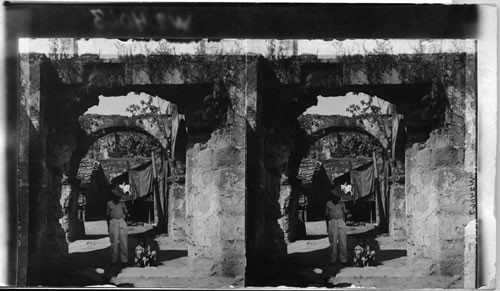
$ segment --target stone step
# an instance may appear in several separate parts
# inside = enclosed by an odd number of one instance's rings
[[[374,277],[376,276],[368,277],[350,277],[346,276],[336,277],[331,277],[328,281],[329,285],[337,286],[352,285],[356,287],[363,288],[404,289],[443,288],[450,288],[459,289],[463,288],[463,279],[459,276],[450,277],[446,276],[437,276],[417,277],[413,276],[405,277],[401,276],[393,277],[390,274],[383,277]]]
[[[121,279],[130,278],[180,278],[187,277],[186,273],[189,274],[189,270],[187,268],[169,267],[146,267],[142,268],[136,267],[128,267],[124,269],[118,274],[117,278],[123,278]]]
[[[225,288],[243,288],[243,280],[221,277],[203,277],[201,278],[154,278],[156,279],[137,278],[133,280],[122,280],[118,279],[112,284],[119,287],[151,288],[204,288],[210,289]]]
[[[336,278],[362,278],[385,277],[411,277],[414,273],[408,268],[402,267],[380,266],[372,267],[365,267],[361,268],[353,267],[349,267],[341,269],[339,273],[336,276]]]

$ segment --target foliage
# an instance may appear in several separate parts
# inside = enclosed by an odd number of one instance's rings
[[[49,42],[49,58],[53,60],[64,60],[70,58],[69,52],[67,50],[67,46],[66,48],[63,44],[62,39],[52,38],[48,40]]]
[[[147,101],[143,100],[140,101],[140,104],[132,104],[127,107],[126,111],[130,113],[134,116],[141,115],[147,115],[153,118],[158,125],[161,129],[166,135],[170,131],[166,122],[169,105],[169,102],[158,97],[154,97],[149,94]],[[170,149],[166,149],[168,154],[169,150]]]
[[[110,152],[110,156],[119,157],[138,157],[136,156],[150,157],[152,151],[158,152],[160,148],[158,144],[154,139],[141,134],[129,134],[120,136],[120,142],[115,143],[113,148]]]
[[[140,104],[132,104],[127,107],[126,111],[130,113],[134,116],[139,115],[163,115],[167,114],[167,110],[168,102],[158,97],[152,98],[154,97],[148,94],[148,101],[142,100],[141,99]],[[164,108],[162,112],[162,107]]]
[[[310,153],[327,152],[332,157],[371,157],[374,150],[378,153],[382,150],[378,142],[371,137],[364,134],[347,132],[340,132],[342,133],[332,134],[327,136],[319,140],[311,146]]]
[[[374,120],[376,116],[379,116],[383,114],[382,111],[383,102],[378,98],[376,99],[378,100],[377,104],[374,104],[375,98],[374,100],[373,96],[368,96],[368,101],[360,100],[360,104],[353,104],[349,105],[346,109],[346,111],[350,113],[354,116],[366,116],[370,118],[370,122]]]
[[[377,102],[375,105],[375,98],[372,96],[368,96],[368,101],[361,100],[359,104],[352,104],[347,107],[346,111],[350,113],[354,116],[361,116],[366,119],[370,122],[377,125],[381,130],[385,137],[389,143],[389,145],[392,144],[392,132],[386,128],[385,119],[387,112],[382,112],[383,108],[383,100],[377,98]],[[389,155],[390,149],[389,147],[387,150]]]
[[[151,151],[160,152],[161,148],[157,141],[150,137],[143,134],[127,132],[118,132],[116,133],[108,134],[97,141],[91,146],[88,152],[89,158],[99,158],[96,154],[107,151],[110,157],[115,158],[132,157],[136,157],[140,156],[145,157],[151,157]]]

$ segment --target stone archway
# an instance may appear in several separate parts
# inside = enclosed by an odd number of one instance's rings
[[[282,230],[276,227],[275,221],[280,218],[280,196],[288,194],[294,175],[290,157],[296,149],[297,141],[307,137],[296,120],[309,107],[317,103],[316,96],[342,96],[350,92],[361,92],[378,97],[394,105],[396,112],[404,117],[406,136],[403,147],[406,155],[398,154],[407,160],[404,179],[405,188],[407,252],[410,266],[418,271],[460,275],[463,270],[464,228],[473,217],[474,201],[469,199],[474,192],[463,185],[468,181],[474,184],[474,168],[469,166],[476,163],[471,145],[475,145],[475,136],[467,131],[475,128],[475,97],[474,56],[466,54],[385,55],[347,56],[334,59],[318,59],[313,56],[292,57],[285,60],[262,61],[261,70],[262,91],[256,102],[260,105],[257,121],[259,128],[249,141],[249,145],[256,148],[255,152],[249,152],[250,165],[258,175],[250,176],[250,197],[256,197],[254,201],[249,201],[249,209],[255,209],[250,215],[256,229],[250,240],[249,251],[262,255],[262,260],[281,261],[280,256],[287,251]],[[453,177],[458,183],[443,184],[445,177]],[[455,212],[451,204],[461,208],[463,212]],[[451,203],[450,196],[457,200],[459,204]],[[430,198],[422,203],[422,196]],[[433,225],[429,230],[424,225]],[[269,269],[285,268],[278,266]]]
[[[178,113],[183,117],[176,120],[187,127],[187,142],[173,143],[180,149],[185,148],[187,152],[186,167],[186,208],[188,212],[186,219],[189,264],[195,275],[215,274],[226,276],[243,275],[245,267],[245,211],[246,115],[246,100],[253,89],[245,76],[253,72],[247,68],[256,62],[256,57],[217,57],[155,56],[107,60],[101,60],[96,56],[85,56],[66,59],[51,60],[42,55],[22,55],[20,64],[22,77],[21,111],[26,112],[26,124],[34,124],[32,135],[19,143],[39,143],[43,154],[38,156],[26,156],[30,161],[30,172],[39,166],[33,177],[27,179],[31,186],[36,186],[35,177],[43,177],[43,187],[30,188],[18,195],[37,198],[41,201],[20,206],[19,213],[24,213],[30,221],[42,221],[43,226],[32,223],[33,227],[24,234],[30,248],[25,262],[20,263],[20,272],[26,272],[29,263],[28,282],[36,283],[48,276],[40,263],[58,265],[57,260],[67,252],[67,245],[63,237],[44,232],[49,228],[61,228],[58,220],[63,213],[52,211],[54,218],[47,222],[51,206],[60,208],[61,184],[72,176],[76,159],[71,157],[79,148],[79,143],[87,134],[79,128],[78,119],[90,106],[97,104],[98,96],[118,96],[138,91],[163,98],[177,105]],[[47,248],[53,242],[61,248]],[[47,180],[54,182],[47,186]],[[27,248],[28,244],[19,247]]]
[[[245,276],[245,280],[260,281],[273,270],[281,270],[286,250],[283,233],[277,222],[280,216],[279,198],[281,184],[289,178],[289,159],[301,130],[297,118],[310,106],[316,104],[316,96],[341,96],[349,92],[362,92],[379,97],[395,105],[397,113],[404,115],[407,128],[405,185],[409,265],[446,275],[459,275],[463,270],[463,227],[475,217],[474,190],[467,185],[475,185],[475,110],[476,106],[475,55],[466,54],[388,55],[349,56],[332,59],[319,59],[313,56],[300,56],[287,59],[268,60],[255,56],[142,56],[105,60],[89,55],[65,59],[51,60],[42,55],[20,55],[20,122],[26,135],[20,138],[20,186],[18,210],[21,229],[18,234],[20,253],[27,253],[19,263],[21,279],[29,264],[28,281],[36,283],[47,274],[40,262],[58,267],[57,259],[68,250],[59,225],[61,184],[68,172],[72,153],[77,147],[78,136],[84,134],[78,126],[78,117],[98,101],[98,95],[115,96],[137,91],[160,97],[175,103],[188,129],[186,168],[186,194],[188,253],[193,274],[220,274],[226,276]]]
[[[354,131],[369,135],[376,139],[381,146],[386,150],[388,150],[390,145],[389,142],[390,132],[388,135],[386,127],[388,128],[391,122],[391,116],[378,116],[385,127],[381,129],[381,124],[377,123],[371,118],[361,116],[347,117],[349,116],[333,115],[326,116],[316,115],[301,115],[298,119],[301,127],[309,137],[308,139],[317,139],[317,137],[327,135],[333,132],[342,130],[347,131]]]
[[[300,165],[312,145],[321,139],[327,136],[338,133],[349,132],[365,135],[372,139],[381,149],[383,161],[388,160],[390,156],[388,152],[389,141],[387,139],[387,135],[380,132],[381,130],[378,125],[368,122],[368,120],[361,118],[341,116],[326,116],[307,115],[299,117],[299,122],[301,129],[301,134],[297,135],[297,139],[294,148],[289,157],[288,166],[289,183],[281,184],[280,201],[287,201],[287,205],[281,205],[286,208],[285,214],[280,220],[283,230],[287,237],[287,241],[294,241],[301,236],[302,230],[306,228],[298,218],[299,180],[298,178]],[[387,213],[382,212],[381,217],[384,223],[388,222],[389,217]],[[388,205],[388,201],[384,199],[378,202]]]
[[[168,142],[170,138],[170,131],[166,128],[161,128],[158,124],[158,118],[146,117],[106,116],[100,115],[84,115],[78,118],[81,131],[77,138],[77,145],[71,156],[67,172],[68,178],[63,184],[61,190],[61,196],[60,200],[63,213],[61,220],[61,224],[66,234],[68,241],[73,241],[83,236],[85,232],[83,222],[77,218],[77,207],[80,182],[77,175],[80,164],[91,146],[93,144],[103,137],[110,134],[120,132],[130,132],[143,134],[155,140],[160,146],[162,152],[161,156],[165,156],[164,152],[168,146]],[[163,188],[160,184],[160,193],[162,193]],[[109,190],[107,186],[105,192]]]

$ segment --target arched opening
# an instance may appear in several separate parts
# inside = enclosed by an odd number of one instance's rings
[[[302,159],[299,168],[296,186],[303,197],[299,197],[299,208],[307,214],[298,213],[302,221],[324,221],[324,207],[329,198],[330,187],[334,185],[352,185],[353,181],[357,182],[358,176],[363,174],[369,166],[373,164],[373,154],[379,158],[378,173],[383,173],[383,160],[387,155],[384,149],[376,139],[367,133],[352,132],[340,130],[336,128],[328,128],[324,135],[311,144],[306,154]],[[342,199],[351,213],[353,222],[369,222],[374,223],[376,219],[374,184],[364,185],[359,182],[356,188],[359,193],[355,197],[352,190],[345,193]],[[308,234],[307,229],[302,234],[297,237],[304,237]],[[351,177],[351,172],[355,172],[357,176]],[[361,207],[366,213],[361,212]],[[380,192],[385,193],[384,189]]]
[[[172,115],[172,137],[179,138],[164,141],[170,151],[172,175],[167,179],[170,197],[182,196],[186,214],[177,226],[186,225],[185,234],[188,244],[187,274],[205,276],[220,275],[248,285],[266,284],[265,279],[279,281],[272,271],[287,271],[287,241],[294,243],[290,231],[298,220],[295,185],[301,162],[310,141],[322,135],[335,133],[328,128],[336,128],[341,133],[359,128],[380,140],[394,161],[392,182],[401,186],[389,188],[406,203],[395,207],[411,211],[402,214],[408,220],[402,232],[408,239],[407,249],[409,265],[426,274],[461,275],[463,264],[463,228],[473,216],[466,211],[475,207],[468,183],[474,183],[475,143],[473,131],[475,118],[474,83],[467,68],[475,61],[468,55],[455,54],[419,56],[382,54],[324,59],[300,55],[289,59],[252,56],[174,56],[168,55],[128,56],[104,60],[87,55],[64,59],[24,54],[21,59],[21,98],[23,131],[29,133],[29,138],[20,141],[22,158],[21,200],[29,203],[19,203],[19,213],[27,213],[20,223],[27,228],[19,237],[20,250],[28,250],[23,266],[28,265],[28,284],[38,284],[51,275],[43,267],[42,261],[58,267],[68,247],[61,223],[61,197],[71,196],[79,164],[99,126],[88,132],[79,127],[78,118],[91,106],[98,103],[98,96],[120,96],[133,91],[159,96],[176,104],[176,116]],[[400,126],[391,132],[399,132],[404,138],[393,143],[379,139],[374,129],[359,118],[337,118],[316,130],[304,130],[297,119],[308,107],[317,103],[317,96],[339,96],[349,92],[363,92],[386,99],[394,104]],[[115,124],[114,128],[124,130],[143,129],[135,120]],[[320,249],[316,258],[311,266],[323,260]],[[336,273],[326,267],[323,276]],[[180,127],[186,129],[184,133],[174,134]],[[451,176],[456,183],[444,183]]]
[[[184,115],[179,113],[177,106],[158,97],[140,93],[156,103],[151,105],[146,101],[131,103],[126,101],[126,96],[111,97],[99,96],[101,100],[113,100],[96,114],[90,110],[78,118],[79,127],[75,133],[76,145],[69,160],[67,182],[62,182],[61,195],[61,205],[64,215],[61,222],[68,241],[68,255],[62,260],[64,276],[47,280],[54,280],[53,285],[66,284],[60,278],[65,276],[88,283],[88,279],[82,278],[81,271],[91,265],[100,265],[103,254],[109,257],[108,229],[105,214],[106,203],[111,199],[111,183],[124,185],[130,191],[123,196],[130,215],[127,220],[129,236],[129,254],[132,259],[138,237],[143,237],[158,252],[157,261],[159,265],[172,258],[172,253],[176,253],[174,259],[179,258],[186,259],[187,249],[185,238],[185,171],[188,134]],[[169,235],[168,246],[160,246],[155,239],[158,234]],[[106,267],[106,272],[103,276],[112,276],[121,270]],[[128,107],[118,110],[113,107],[120,107],[121,103],[129,103]],[[91,108],[98,112],[100,104]],[[201,131],[198,139],[202,139],[205,133]],[[127,97],[139,95],[130,92]]]
[[[387,234],[393,235],[394,231],[390,229],[396,219],[399,226],[405,225],[404,197],[398,197],[397,210],[403,213],[395,219],[391,193],[395,184],[391,179],[395,163],[393,149],[399,154],[404,151],[404,142],[407,130],[392,126],[395,119],[399,121],[403,119],[396,111],[395,106],[374,96],[359,94],[366,99],[353,98],[349,103],[348,98],[357,95],[349,93],[342,97],[317,97],[332,100],[317,106],[319,112],[309,109],[297,118],[300,127],[293,150],[290,155],[288,169],[290,184],[280,186],[288,189],[288,203],[284,206],[288,214],[285,224],[281,223],[288,240],[288,260],[291,268],[305,269],[314,265],[334,275],[341,269],[328,267],[328,249],[329,245],[325,220],[325,206],[330,197],[330,186],[348,186],[341,199],[347,207],[348,247],[348,256],[350,260],[357,238],[364,237],[380,254],[378,263],[387,265],[396,264],[406,264],[406,238],[402,235],[397,238],[390,236],[390,241],[386,238]],[[304,286],[296,280],[292,285]],[[333,114],[328,114],[328,102]],[[352,108],[357,109],[357,114],[352,114]],[[400,188],[404,189],[404,180]],[[397,140],[398,146],[393,146]],[[386,251],[388,247],[393,251]]]
[[[245,101],[247,96],[239,88],[245,88],[246,79],[238,77],[246,72],[245,59],[238,56],[183,56],[155,55],[144,58],[118,58],[111,61],[81,57],[60,61],[41,57],[35,65],[42,68],[40,74],[31,75],[34,79],[44,76],[35,91],[40,92],[39,122],[40,130],[36,132],[43,155],[33,159],[40,166],[39,177],[45,177],[52,182],[36,191],[30,191],[30,227],[26,237],[30,242],[27,262],[29,278],[28,284],[66,285],[72,276],[64,276],[65,271],[79,271],[65,269],[69,243],[75,239],[82,228],[78,226],[78,166],[92,143],[100,136],[115,130],[146,132],[158,139],[167,153],[164,157],[168,170],[163,194],[168,194],[162,209],[166,209],[170,215],[161,232],[169,234],[159,239],[170,244],[162,255],[168,261],[177,260],[183,273],[210,276],[215,273],[222,276],[233,277],[244,272],[245,216],[245,121]],[[100,118],[86,129],[80,128],[79,119],[91,106],[99,103],[99,97],[125,96],[130,92],[140,92],[172,102],[166,117],[168,130],[166,138],[158,138],[149,116],[119,118],[112,125],[107,118]],[[48,275],[40,262],[48,257],[62,267]],[[40,246],[50,245],[50,251],[40,252]],[[82,70],[73,71],[74,64],[82,65]],[[110,264],[110,259],[95,264]],[[56,211],[51,216],[49,212],[53,207]],[[105,278],[108,274],[100,274],[98,278]],[[44,219],[50,215],[50,222]],[[229,212],[221,211],[230,208]]]
[[[102,136],[93,143],[79,165],[77,177],[79,181],[79,189],[81,198],[79,200],[79,211],[84,213],[78,215],[83,222],[105,220],[105,205],[111,198],[111,191],[110,187],[112,183],[125,184],[130,188],[130,179],[134,180],[135,176],[129,176],[129,170],[144,168],[151,163],[151,155],[153,151],[158,158],[165,155],[160,143],[147,133],[138,133],[127,131],[116,131]],[[144,192],[133,196],[128,189],[127,207],[131,213],[131,223],[154,223],[154,209],[152,205],[154,199],[150,188],[145,185],[142,187],[133,187]],[[148,183],[139,181],[132,181],[141,186]],[[159,179],[159,183],[163,183],[163,179]],[[161,167],[158,172],[164,171]]]

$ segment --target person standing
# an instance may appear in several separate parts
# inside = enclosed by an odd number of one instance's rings
[[[125,219],[128,215],[128,211],[125,203],[121,200],[122,194],[118,185],[114,185],[112,189],[113,199],[107,203],[106,215],[109,222],[109,232],[112,249],[112,253],[111,258],[112,264],[116,264],[119,258],[122,264],[128,264],[128,243],[127,224]]]
[[[339,185],[331,187],[331,199],[326,203],[325,216],[327,227],[330,246],[329,259],[331,264],[336,264],[339,255],[342,266],[347,264],[347,240],[345,219],[346,215],[346,209],[345,205],[341,200],[341,191]],[[340,252],[337,252],[339,248]]]

